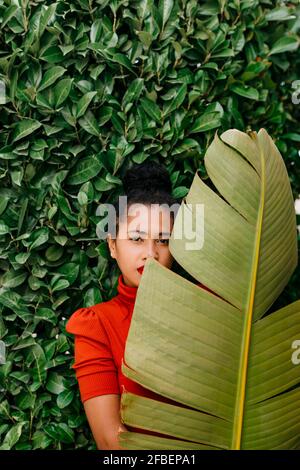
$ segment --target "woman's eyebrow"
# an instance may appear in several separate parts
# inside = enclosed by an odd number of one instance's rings
[[[147,233],[143,231],[137,230],[131,230],[127,232],[130,233],[141,233],[139,234],[147,235]],[[159,236],[163,235],[170,236],[170,232],[161,232],[160,231]]]

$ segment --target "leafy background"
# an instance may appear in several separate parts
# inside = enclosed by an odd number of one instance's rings
[[[300,78],[299,57],[300,6],[297,0],[288,2],[247,0],[242,1],[150,0],[80,0],[51,2],[43,0],[0,0],[0,83],[6,92],[5,100],[2,93],[0,120],[0,337],[6,345],[6,363],[0,366],[0,449],[96,449],[86,421],[73,369],[73,337],[65,332],[66,319],[78,308],[110,299],[116,292],[118,268],[110,259],[105,241],[100,241],[95,233],[98,220],[96,213],[99,203],[113,201],[122,191],[122,177],[131,161],[140,163],[149,158],[165,164],[171,176],[174,196],[180,198],[186,195],[196,171],[205,179],[204,154],[215,133],[231,128],[257,131],[263,126],[273,138],[285,161],[295,197],[300,194],[300,104],[293,104],[294,82]],[[274,307],[278,308],[300,297],[299,267]]]

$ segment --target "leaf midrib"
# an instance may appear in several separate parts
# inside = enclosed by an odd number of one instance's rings
[[[250,281],[250,289],[245,311],[244,324],[242,335],[241,352],[239,372],[238,377],[236,403],[233,424],[232,449],[237,450],[241,449],[241,442],[243,426],[246,390],[247,374],[249,359],[249,354],[254,303],[258,269],[262,227],[265,201],[265,163],[264,156],[257,137],[257,132],[253,133],[253,134],[258,146],[260,156],[261,168],[261,194],[256,227],[256,233]]]

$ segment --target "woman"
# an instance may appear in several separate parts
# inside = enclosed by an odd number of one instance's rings
[[[152,162],[146,162],[128,169],[123,181],[127,202],[127,213],[119,213],[117,204],[115,204],[116,214],[116,239],[109,235],[107,240],[111,255],[116,261],[121,272],[118,279],[118,294],[113,299],[85,308],[81,308],[73,313],[66,326],[66,331],[75,335],[75,362],[72,367],[76,372],[81,397],[87,418],[98,449],[121,449],[118,443],[118,433],[127,430],[139,431],[131,427],[124,427],[120,417],[120,395],[125,391],[171,403],[173,402],[142,387],[124,376],[121,371],[121,365],[138,287],[147,258],[153,258],[168,269],[172,267],[173,259],[168,246],[174,220],[173,205],[178,205],[178,201],[171,196],[172,185],[167,170],[159,164]],[[135,208],[134,204],[139,204],[139,211],[130,210]],[[160,209],[159,204],[166,205]]]

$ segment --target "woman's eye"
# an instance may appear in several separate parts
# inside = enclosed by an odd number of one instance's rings
[[[161,244],[164,245],[168,245],[169,243],[169,239],[160,239],[156,240]],[[136,242],[142,241],[144,240],[140,237],[133,237],[131,238],[130,239],[130,240]]]
[[[160,239],[157,241],[162,242],[163,245],[168,245],[169,243],[169,239]]]

